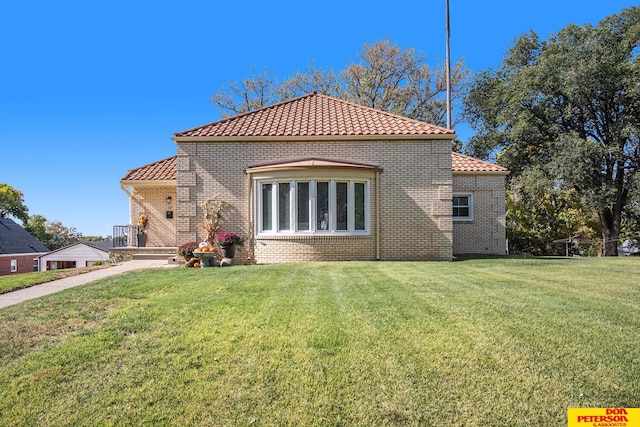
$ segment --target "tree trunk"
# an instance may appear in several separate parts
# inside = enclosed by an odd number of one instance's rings
[[[603,256],[618,256],[618,241],[620,228],[621,212],[612,213],[608,208],[603,211],[599,211],[599,215],[602,227],[603,243]]]
[[[613,206],[600,211],[599,215],[602,227],[603,239],[603,256],[618,256],[619,235],[621,227],[622,213],[627,198],[628,192],[624,185],[625,179],[624,161],[618,161],[615,172],[615,179],[616,197]],[[624,149],[624,143],[622,143],[619,148]]]

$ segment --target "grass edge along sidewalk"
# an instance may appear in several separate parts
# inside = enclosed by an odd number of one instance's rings
[[[40,272],[25,273],[0,276],[0,295],[11,292],[45,283],[94,271],[112,267],[111,264],[96,265],[98,266],[74,268],[58,270],[51,270]]]

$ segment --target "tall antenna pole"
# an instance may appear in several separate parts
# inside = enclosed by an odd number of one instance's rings
[[[446,97],[447,119],[447,128],[451,129],[452,124],[451,107],[451,75],[450,52],[450,27],[449,4],[449,0],[446,0]]]

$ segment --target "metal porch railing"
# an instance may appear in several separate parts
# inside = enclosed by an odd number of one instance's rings
[[[113,247],[137,247],[144,246],[144,244],[141,245],[138,239],[139,225],[117,225],[113,227]]]

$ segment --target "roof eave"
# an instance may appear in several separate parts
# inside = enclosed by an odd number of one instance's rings
[[[480,175],[478,174],[485,175],[493,175],[500,176],[500,175],[504,176],[509,175],[510,171],[452,171],[453,176],[454,175]]]
[[[167,186],[173,187],[177,186],[177,179],[169,180],[145,180],[139,179],[141,180],[120,180],[121,185],[133,187],[142,187],[140,186],[149,187],[169,187]]]
[[[204,136],[193,137],[183,136],[179,137],[175,136],[171,139],[176,143],[183,142],[268,142],[291,141],[324,141],[322,142],[333,141],[339,142],[346,141],[378,141],[401,140],[449,140],[453,141],[456,137],[455,133],[447,134],[418,134],[396,135],[330,135],[308,136],[216,136],[218,137]]]

